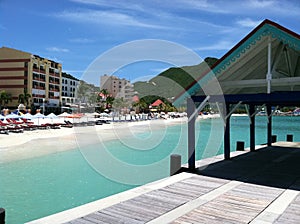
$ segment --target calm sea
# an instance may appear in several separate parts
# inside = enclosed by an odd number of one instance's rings
[[[68,151],[52,154],[46,156],[0,164],[0,206],[6,209],[6,220],[8,224],[22,223],[39,218],[71,208],[127,190],[137,186],[135,185],[120,183],[116,180],[111,180],[94,170],[84,158],[80,150],[75,149]],[[186,126],[177,125],[169,127],[165,130],[155,130],[151,132],[138,133],[138,138],[147,141],[154,132],[159,136],[163,136],[162,140],[153,143],[153,149],[141,150],[142,145],[128,144],[128,139],[125,141],[109,141],[105,143],[105,147],[112,155],[124,164],[129,164],[137,168],[151,164],[157,164],[157,168],[151,172],[151,178],[145,180],[150,181],[168,176],[169,172],[169,155],[172,153],[182,154],[183,164],[187,159],[186,153],[187,149],[187,145],[186,141],[187,137]],[[201,120],[197,125],[197,159],[216,155],[222,153],[222,143],[218,136],[223,132],[216,129],[211,120]],[[277,139],[281,141],[285,140],[287,134],[294,134],[294,141],[300,141],[300,129],[299,127],[300,117],[273,117],[273,134],[277,135]],[[249,121],[247,117],[240,117],[239,116],[231,118],[231,146],[234,151],[236,141],[245,141],[245,145],[249,147]],[[267,123],[266,117],[256,117],[256,144],[261,144],[266,143]],[[127,171],[117,169],[111,172],[122,174]],[[96,145],[90,147],[90,150],[99,150],[100,146]],[[215,119],[216,127],[221,127],[221,121]],[[135,174],[131,174],[131,178],[135,178]],[[210,150],[209,147],[216,147]],[[133,144],[134,139],[130,139]],[[133,149],[130,147],[134,145]]]

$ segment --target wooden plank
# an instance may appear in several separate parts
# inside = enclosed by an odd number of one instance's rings
[[[105,213],[106,211],[107,215],[109,212],[112,216],[115,212],[117,215],[117,217],[123,218],[121,217],[126,217],[130,219],[139,221],[146,220],[152,220],[155,215],[149,213],[145,213],[141,210],[135,211],[137,210],[134,210],[128,206],[122,204],[118,204],[114,206],[112,207],[114,208],[106,209]]]
[[[77,219],[76,219],[70,222],[65,223],[68,224],[92,224],[95,223],[87,220],[85,220],[81,218]]]
[[[104,213],[98,212],[96,212],[90,215],[87,216],[93,217],[98,220],[100,220],[105,223],[110,223],[121,224],[125,222],[120,219],[115,217]]]
[[[201,206],[189,213],[185,215],[174,221],[174,223],[184,223],[185,221],[189,223],[192,220],[201,220],[201,222],[210,223],[212,222],[221,223],[227,222],[232,223],[248,223],[267,207],[273,200],[279,196],[283,189],[278,189],[270,187],[260,186],[253,185],[253,184],[244,183],[240,185],[229,191],[209,202]]]
[[[93,217],[89,215],[84,217],[80,220],[88,221],[88,223],[93,224],[97,223],[98,224],[106,224],[100,220],[96,219]]]
[[[164,212],[170,211],[170,210],[174,208],[174,206],[172,206],[168,203],[167,202],[163,202],[155,200],[151,200],[151,199],[145,196],[146,197],[140,197],[132,200],[133,203],[138,206],[142,206],[149,209],[154,208],[157,210]]]

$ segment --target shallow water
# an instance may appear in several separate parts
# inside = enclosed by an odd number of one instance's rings
[[[99,144],[88,147],[66,151],[39,157],[0,164],[0,206],[6,209],[7,223],[22,223],[52,214],[132,188],[136,186],[122,183],[126,176],[141,183],[147,182],[168,176],[169,172],[169,155],[173,153],[181,154],[183,163],[187,161],[186,153],[187,149],[187,133],[186,126],[177,125],[162,129],[135,133],[136,142],[131,138],[124,138],[120,141],[108,141],[103,144]],[[216,118],[209,120],[202,120],[196,124],[197,134],[197,147],[196,155],[197,159],[213,156],[222,153],[222,122]],[[285,140],[287,134],[294,134],[294,141],[300,141],[300,134],[299,125],[300,117],[273,117],[273,134],[277,134],[278,141]],[[249,147],[249,121],[247,117],[231,117],[231,147],[234,151],[236,141],[245,141],[245,146]],[[108,177],[111,175],[116,181],[110,180],[101,175],[101,167],[91,167],[83,155],[88,152],[97,159],[97,153],[102,150],[107,152],[120,163],[120,168],[109,169],[113,166],[106,165],[107,170],[103,171],[104,175]],[[266,143],[267,123],[266,117],[256,117],[256,144]],[[151,138],[154,132],[158,137],[155,143]],[[154,164],[155,168],[148,172],[146,168]],[[102,158],[98,161],[110,162],[107,158]],[[210,149],[205,146],[208,145],[216,148]],[[149,149],[149,142],[154,146]],[[143,151],[144,146],[148,149]],[[128,170],[123,169],[127,166]]]

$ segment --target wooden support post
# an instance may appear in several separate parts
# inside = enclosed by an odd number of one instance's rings
[[[226,113],[230,111],[230,104],[228,104],[226,103],[223,107],[223,113],[225,120],[224,122],[226,122],[224,137],[224,158],[225,160],[229,160],[230,158],[230,116],[231,118],[230,114],[226,119]]]
[[[172,154],[170,157],[170,176],[175,175],[181,168],[181,156],[177,154]]]
[[[255,114],[254,116],[255,110],[255,105],[251,105],[253,104],[249,105],[250,122],[250,151],[255,151]]]
[[[272,113],[271,109],[271,105],[269,104],[265,107],[267,107],[267,113],[268,119],[267,130],[268,128],[267,133],[267,145],[270,146],[272,145],[272,117],[271,113]]]
[[[4,208],[0,208],[0,224],[5,224],[5,209]]]
[[[196,118],[197,117],[193,116],[195,110],[195,106],[193,100],[190,98],[188,98],[187,101],[187,108],[188,126],[188,167],[190,170],[194,170],[195,168],[195,122]]]

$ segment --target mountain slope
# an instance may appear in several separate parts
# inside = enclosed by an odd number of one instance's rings
[[[142,98],[148,96],[157,96],[155,97],[151,97],[151,100],[159,98],[164,98],[170,100],[186,89],[190,85],[201,76],[205,72],[213,66],[213,65],[218,59],[209,57],[205,59],[202,63],[193,66],[173,67],[166,70],[161,73],[147,82],[138,82],[134,83],[134,89],[139,93],[139,97]]]

